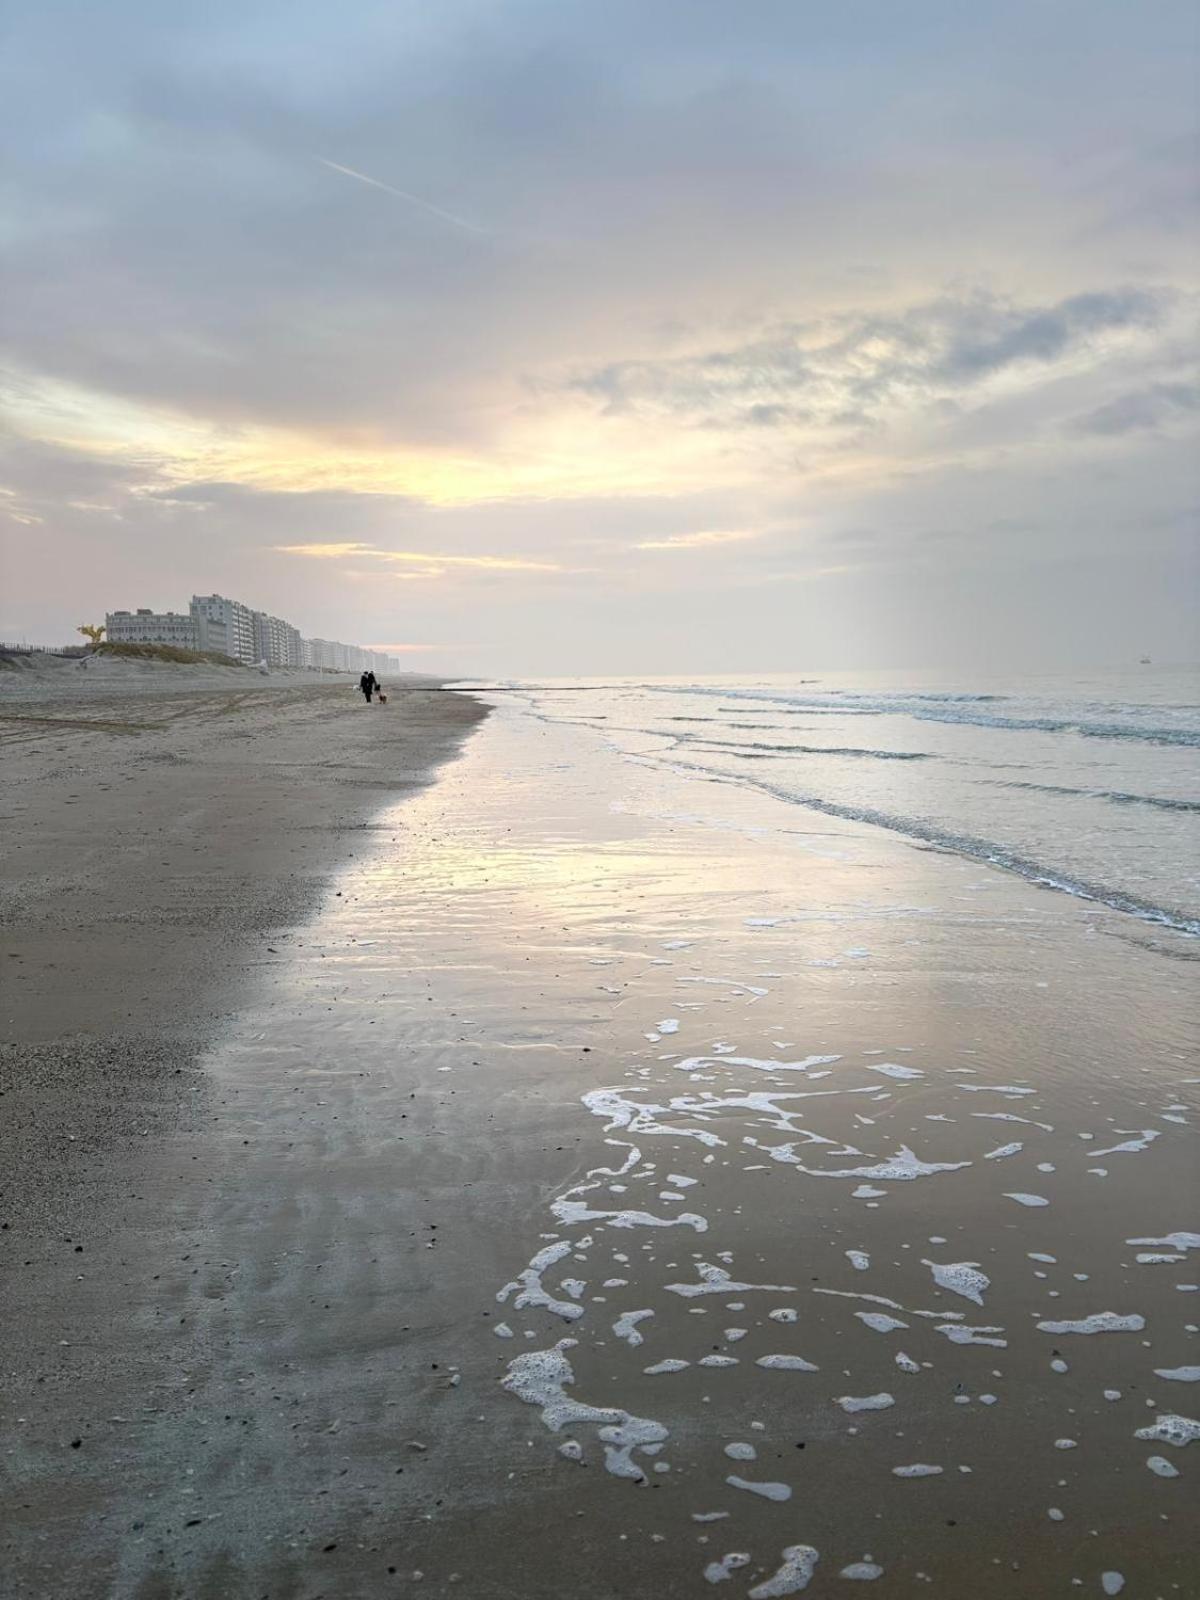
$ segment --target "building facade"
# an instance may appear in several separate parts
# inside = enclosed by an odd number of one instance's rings
[[[288,667],[300,667],[304,665],[303,642],[298,630],[286,621],[262,611],[254,612],[256,659],[271,666]]]
[[[110,643],[163,644],[189,650],[198,649],[196,625],[191,615],[172,612],[158,613],[146,608],[139,608],[134,611],[120,610],[109,612],[106,617],[106,637]]]
[[[394,675],[402,669],[398,659],[388,653],[320,638],[302,638],[297,628],[281,618],[217,594],[192,596],[189,613],[157,613],[145,608],[109,612],[106,620],[107,638],[114,643],[156,643],[205,652],[216,652],[247,664],[265,663],[270,667],[349,673],[372,670],[379,675]]]
[[[219,652],[239,661],[251,663],[263,658],[256,654],[256,637],[255,614],[242,603],[215,594],[206,596],[192,596],[190,614],[194,624],[198,650]]]

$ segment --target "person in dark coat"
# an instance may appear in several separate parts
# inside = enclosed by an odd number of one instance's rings
[[[360,678],[360,688],[367,703],[371,703],[373,691],[378,687],[374,672],[369,670],[363,672]]]

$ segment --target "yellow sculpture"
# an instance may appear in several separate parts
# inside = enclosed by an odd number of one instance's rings
[[[81,625],[76,629],[89,640],[93,648],[98,647],[102,641],[107,625]]]

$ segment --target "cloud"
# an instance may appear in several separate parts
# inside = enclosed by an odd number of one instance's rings
[[[522,572],[555,573],[565,570],[560,564],[517,557],[484,555],[460,555],[380,549],[372,545],[356,542],[314,542],[294,545],[275,545],[276,552],[321,560],[335,560],[347,558],[378,560],[385,563],[410,564],[421,569],[427,576],[440,575],[448,568],[478,569],[493,572]]]
[[[717,547],[758,537],[752,530],[711,530],[674,535],[658,539],[645,540],[635,544],[634,549],[648,551],[665,551]]]
[[[441,645],[418,643],[402,643],[391,642],[387,643],[373,643],[365,645],[367,649],[397,654],[412,653],[418,653],[441,650],[447,647]]]
[[[1125,287],[1070,296],[1047,307],[1026,306],[984,291],[931,301],[891,314],[850,313],[809,323],[789,323],[770,328],[748,341],[667,360],[617,362],[575,378],[572,387],[601,402],[607,414],[671,420],[688,425],[732,429],[778,427],[788,423],[842,431],[875,424],[902,410],[932,409],[1008,375],[1031,387],[1070,362],[1102,363],[1112,344],[1157,330],[1175,301],[1170,291]]]
[[[1119,396],[1076,419],[1073,426],[1077,433],[1111,437],[1135,432],[1155,430],[1193,414],[1200,408],[1200,386],[1176,383],[1159,383],[1140,390]]]

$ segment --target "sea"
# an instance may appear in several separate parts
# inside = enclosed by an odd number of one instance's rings
[[[977,679],[904,673],[495,681],[486,687],[522,700],[533,717],[591,728],[613,749],[631,760],[689,778],[755,790],[791,807],[861,822],[974,859],[1040,884],[1191,935],[1200,931],[1200,678],[1195,671],[1141,666],[1121,672]]]

